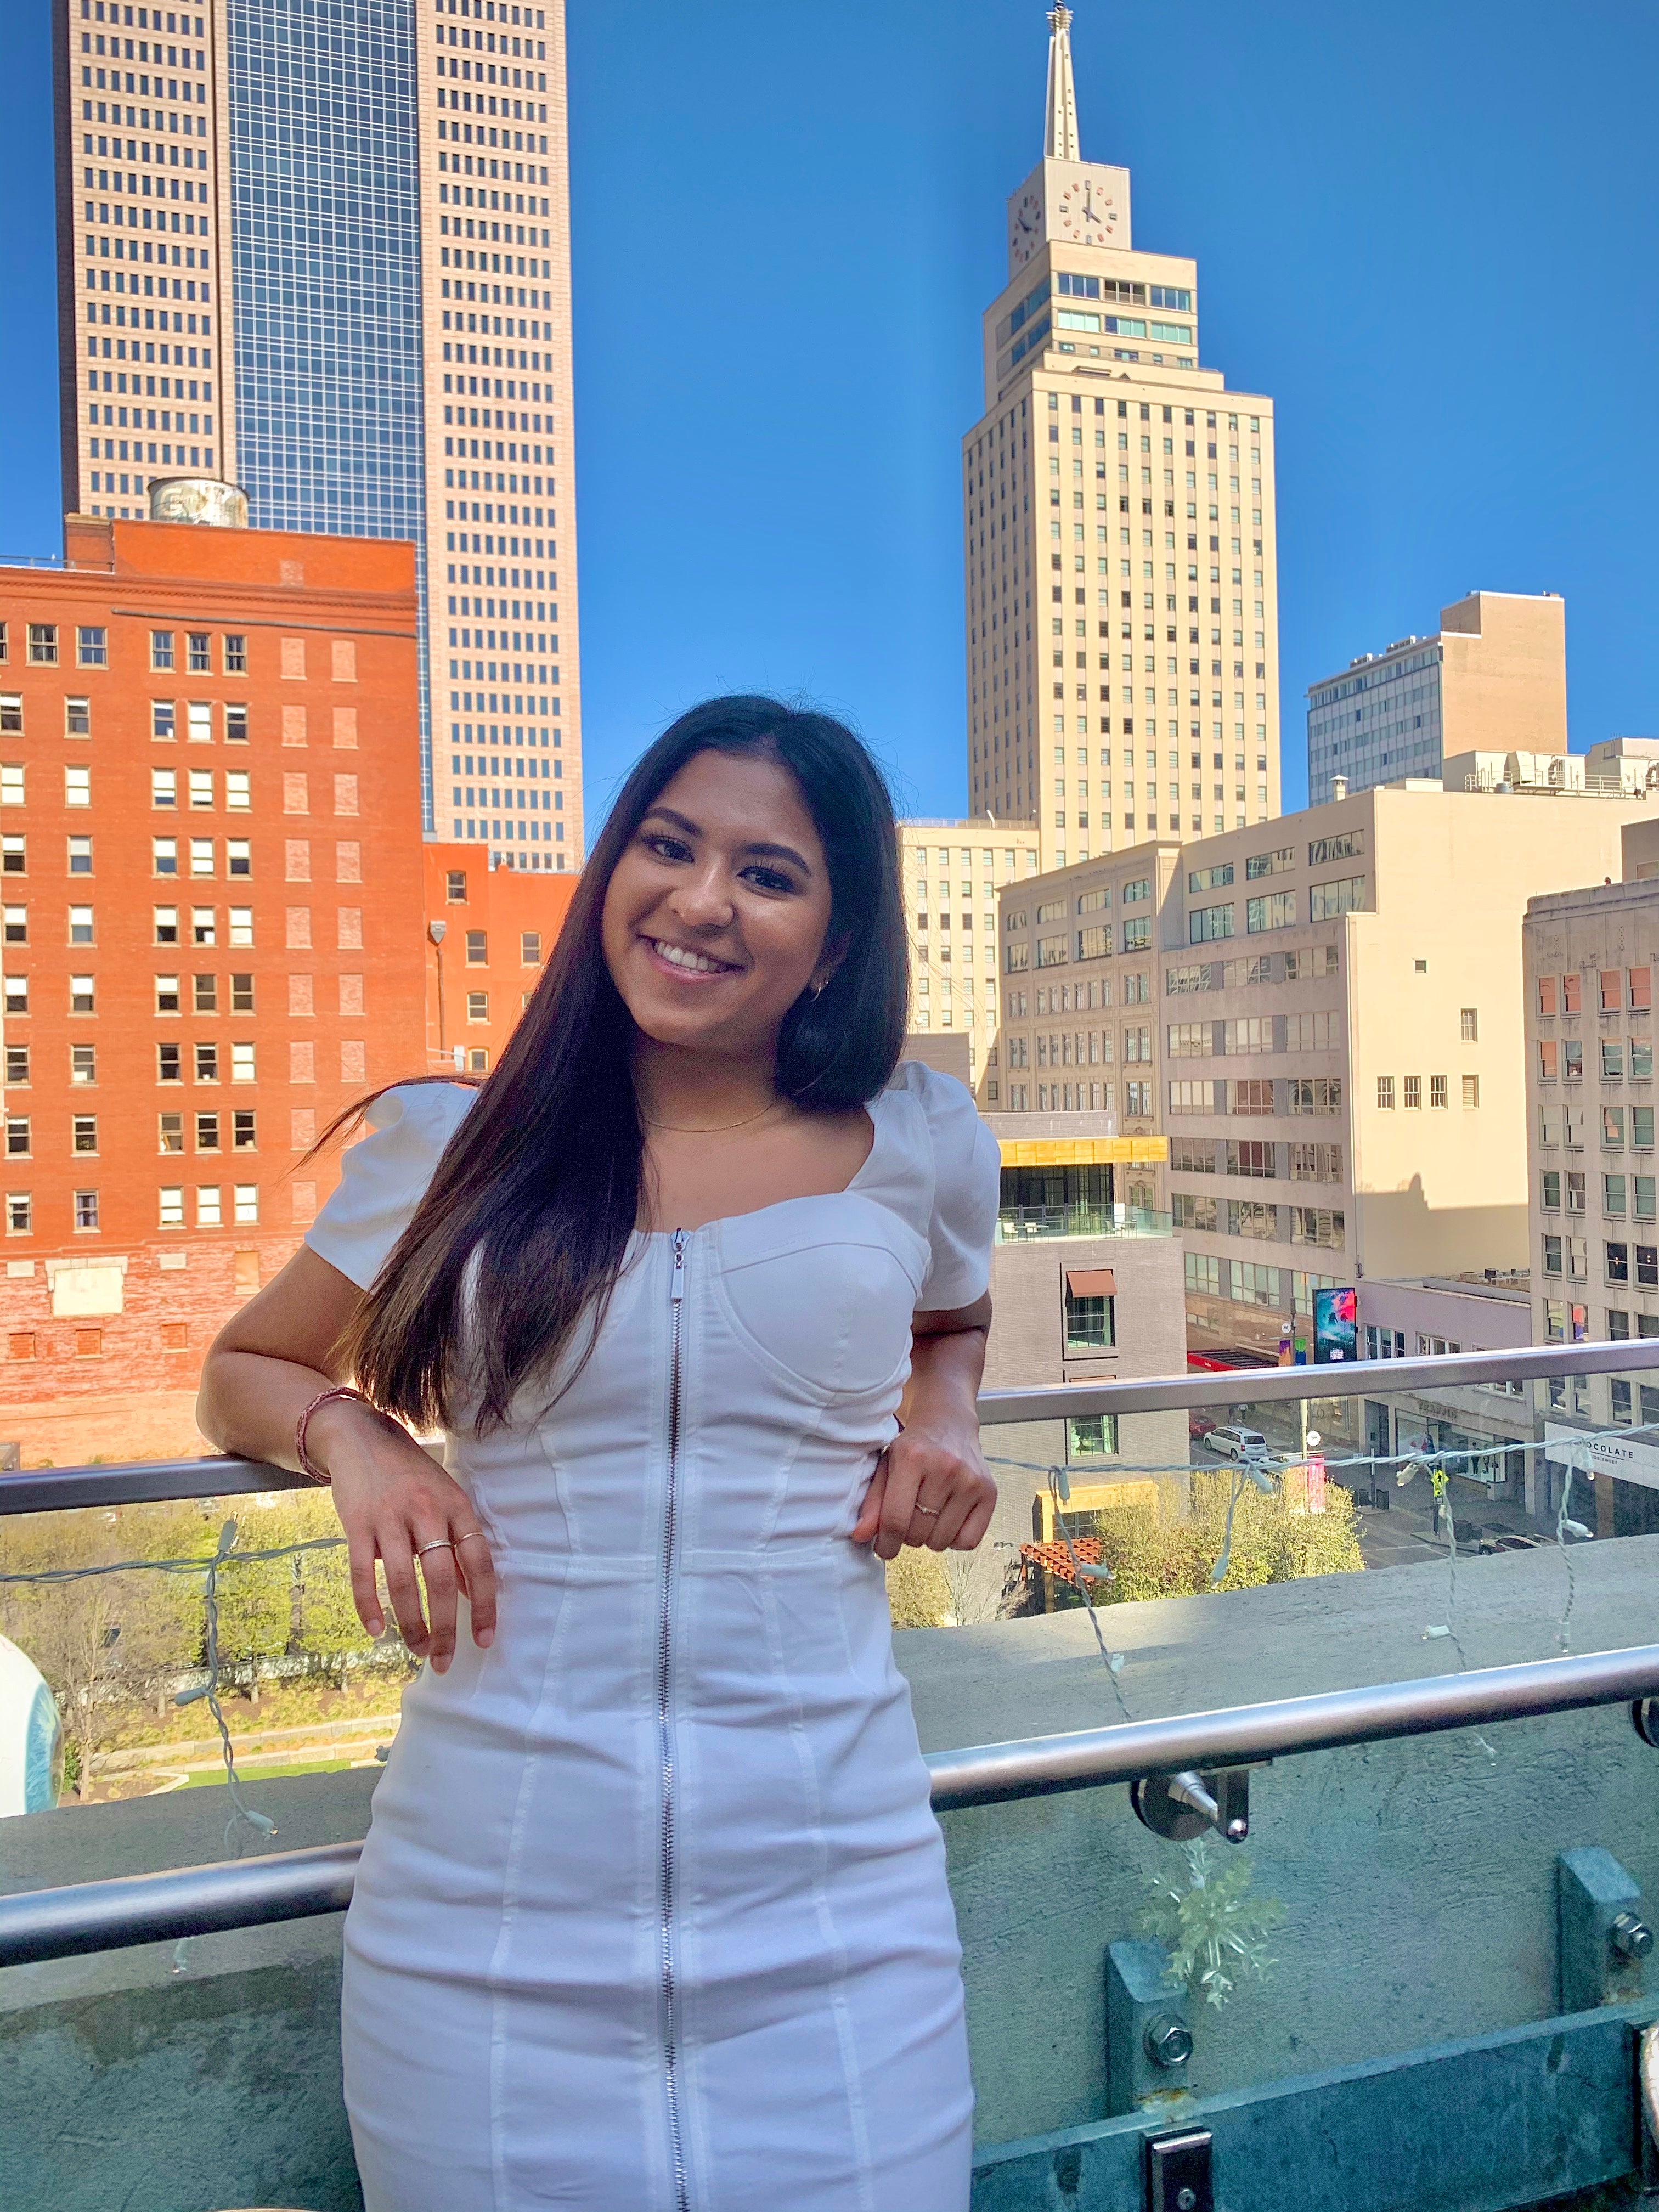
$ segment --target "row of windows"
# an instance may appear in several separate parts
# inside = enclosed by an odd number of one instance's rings
[[[1267,953],[1169,968],[1165,972],[1164,995],[1174,997],[1242,989],[1268,984],[1304,981],[1311,978],[1336,975],[1340,965],[1337,948],[1334,945],[1296,951]]]
[[[292,838],[285,842],[285,879],[289,882],[311,882],[310,840]],[[190,877],[206,879],[215,876],[216,842],[213,838],[187,839]],[[362,847],[356,841],[338,841],[335,847],[337,882],[355,884],[362,881]],[[160,878],[179,874],[179,839],[155,836],[152,841],[152,872]],[[232,879],[252,877],[250,841],[229,837],[224,841],[224,873]],[[27,873],[27,839],[20,835],[0,837],[0,874],[18,875]],[[67,839],[67,872],[70,877],[90,877],[94,872],[93,839],[73,835]]]
[[[228,1148],[241,1152],[257,1149],[257,1116],[254,1109],[237,1109],[227,1115],[215,1110],[197,1112],[187,1117],[182,1112],[162,1112],[158,1117],[158,1152],[166,1155],[185,1152],[187,1123],[193,1138],[193,1150],[198,1153],[218,1153]],[[4,1121],[4,1151],[9,1158],[35,1157],[33,1123],[30,1116],[10,1115]],[[70,1150],[75,1155],[98,1154],[100,1148],[97,1115],[76,1114],[70,1116]]]
[[[1605,1151],[1622,1151],[1626,1147],[1627,1128],[1632,1150],[1651,1150],[1654,1145],[1655,1110],[1651,1106],[1601,1106],[1601,1146]],[[1567,1149],[1583,1149],[1585,1142],[1585,1111],[1581,1106],[1546,1106],[1540,1108],[1540,1139],[1545,1146],[1564,1146]]]
[[[1604,1080],[1622,1080],[1627,1070],[1632,1079],[1651,1078],[1653,1072],[1653,1045],[1650,1038],[1630,1037],[1627,1049],[1626,1039],[1603,1037],[1599,1040],[1600,1074]],[[1571,1037],[1559,1040],[1547,1039],[1539,1041],[1539,1079],[1542,1082],[1583,1080],[1584,1071],[1583,1039]]]
[[[1207,1139],[1171,1138],[1169,1164],[1172,1172],[1212,1174],[1221,1173],[1231,1176],[1339,1184],[1344,1181],[1344,1152],[1340,1144],[1293,1141],[1283,1148],[1286,1157],[1281,1161],[1279,1145],[1271,1140],[1226,1140],[1224,1144]]]
[[[469,930],[464,933],[465,963],[471,965],[487,965],[489,961],[488,933],[483,930]],[[543,956],[541,933],[535,931],[520,932],[520,960],[521,966],[540,966]]]
[[[1367,879],[1363,876],[1310,885],[1308,921],[1316,924],[1364,908]],[[1252,897],[1246,901],[1246,933],[1257,933],[1296,925],[1297,919],[1297,894],[1292,890]],[[1236,903],[1230,902],[1188,911],[1188,942],[1194,945],[1231,939],[1236,934]]]
[[[1424,1104],[1423,1081],[1421,1075],[1407,1075],[1401,1079],[1401,1102],[1406,1111],[1420,1110]],[[1443,1109],[1449,1106],[1449,1077],[1443,1074],[1429,1077],[1428,1104],[1431,1109]],[[1396,1079],[1392,1075],[1379,1075],[1376,1079],[1376,1104],[1380,1110],[1393,1110],[1396,1103]],[[1479,1074],[1465,1074],[1461,1079],[1462,1104],[1467,1108],[1477,1108],[1480,1103]]]
[[[1273,1202],[1217,1199],[1212,1196],[1176,1193],[1171,1200],[1174,1228],[1268,1241],[1341,1249],[1346,1237],[1344,1210],[1295,1205],[1285,1209]],[[1291,1215],[1288,1238],[1279,1216],[1285,1211]]]
[[[255,1184],[232,1185],[228,1214],[223,1186],[195,1187],[196,1226],[202,1228],[257,1224],[260,1219],[258,1187]],[[5,1197],[7,1233],[15,1236],[32,1234],[36,1225],[33,1196],[28,1192],[9,1191]],[[98,1232],[100,1224],[100,1194],[96,1188],[75,1190],[71,1198],[71,1218],[76,1232]],[[186,1226],[185,1187],[162,1187],[158,1193],[158,1225],[162,1229]],[[14,1342],[13,1356],[33,1356],[32,1335],[27,1353],[20,1355]],[[94,1330],[77,1334],[101,1337],[101,1332]],[[89,1349],[101,1350],[101,1343]]]
[[[1633,1280],[1640,1286],[1659,1287],[1659,1248],[1639,1244],[1634,1246],[1636,1273],[1632,1276],[1632,1247],[1623,1241],[1606,1241],[1603,1245],[1605,1279],[1607,1282],[1628,1284]],[[1586,1239],[1548,1234],[1542,1238],[1542,1272],[1547,1278],[1565,1275],[1572,1279],[1587,1279],[1588,1252]],[[1635,1216],[1639,1220],[1654,1218],[1651,1211]]]
[[[1035,1012],[1039,1015],[1109,1009],[1113,1003],[1113,978],[1109,975],[1085,981],[1038,988],[1035,994]],[[1119,979],[1121,1005],[1127,1006],[1151,1002],[1151,977],[1145,970],[1125,972]],[[1010,990],[1006,995],[1005,1010],[1009,1020],[1026,1018],[1029,1011],[1027,992]]]
[[[1602,1176],[1602,1213],[1616,1218],[1626,1215],[1627,1195],[1635,1219],[1654,1220],[1656,1180],[1652,1176],[1627,1176],[1622,1173],[1608,1173]],[[1546,1170],[1540,1175],[1540,1201],[1545,1212],[1562,1212],[1565,1183],[1565,1211],[1571,1214],[1586,1212],[1586,1179],[1583,1171]]]
[[[1651,968],[1646,967],[1595,971],[1597,1009],[1601,1014],[1628,1010],[1647,1012],[1651,1010]],[[1579,1013],[1583,1009],[1583,978],[1577,974],[1560,976],[1543,975],[1537,978],[1538,1011],[1540,1016]]]
[[[1189,1251],[1185,1255],[1185,1287],[1190,1291],[1236,1302],[1312,1317],[1314,1292],[1338,1287],[1337,1277],[1279,1268],[1261,1263],[1218,1259],[1212,1255]]]
[[[1343,1078],[1337,1076],[1279,1079],[1170,1080],[1168,1085],[1170,1115],[1271,1116],[1282,1113],[1296,1115],[1339,1115],[1343,1110]]]
[[[1207,1057],[1272,1054],[1340,1048],[1342,1041],[1341,1016],[1328,1012],[1276,1016],[1249,1017],[1222,1022],[1187,1022],[1167,1026],[1167,1048],[1170,1057]]]

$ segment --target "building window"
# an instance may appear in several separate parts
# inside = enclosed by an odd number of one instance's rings
[[[1392,1075],[1379,1075],[1376,1080],[1376,1103],[1379,1109],[1392,1110],[1395,1104],[1395,1079]]]
[[[32,1233],[32,1194],[25,1192],[8,1192],[6,1200],[8,1234],[21,1235]]]
[[[30,1051],[27,1046],[8,1045],[4,1048],[4,1080],[8,1087],[27,1086],[30,1082]]]
[[[233,838],[226,841],[227,875],[233,878],[246,878],[252,876],[250,841]]]
[[[1111,1348],[1115,1343],[1115,1299],[1110,1295],[1075,1294],[1069,1278],[1065,1284],[1065,1339],[1066,1350],[1094,1351]]]
[[[152,842],[152,863],[154,874],[159,877],[175,877],[178,872],[178,843],[175,838],[153,838]]]
[[[235,1109],[233,1115],[233,1148],[238,1151],[245,1151],[257,1148],[256,1115],[253,1109]]]
[[[0,764],[0,805],[21,806],[26,804],[26,783],[24,765],[19,763]]]
[[[70,1010],[72,1014],[91,1015],[95,1012],[95,993],[94,980],[91,975],[70,975]]]
[[[162,1228],[182,1228],[185,1224],[185,1201],[183,1187],[161,1187],[159,1193],[159,1225]]]
[[[210,973],[198,973],[192,977],[193,991],[192,997],[193,1011],[198,1013],[216,1013],[218,1010],[216,975]]]
[[[484,931],[467,931],[465,934],[465,960],[467,964],[488,964],[487,934]]]
[[[176,732],[174,702],[168,701],[151,701],[152,738],[156,740],[169,741],[174,739]]]
[[[1448,1078],[1443,1074],[1430,1076],[1430,1103],[1431,1109],[1445,1109],[1449,1102]]]
[[[95,1189],[79,1189],[73,1193],[73,1220],[76,1231],[96,1231],[99,1227],[99,1192]]]
[[[229,909],[228,944],[234,948],[252,948],[254,943],[252,908],[246,907],[232,906]]]
[[[151,802],[153,809],[175,810],[177,804],[177,772],[170,769],[151,769]]]
[[[1460,1016],[1461,1037],[1462,1042],[1478,1042],[1479,1033],[1478,1010],[1466,1007],[1461,1010]]]
[[[258,1191],[256,1184],[238,1184],[234,1187],[234,1221],[238,1225],[257,1224],[258,1219]]]
[[[27,907],[8,905],[0,909],[3,924],[3,942],[9,945],[27,945],[28,939]]]
[[[1420,1110],[1422,1103],[1420,1076],[1408,1075],[1404,1078],[1404,1106],[1407,1110]]]
[[[158,975],[155,978],[155,1010],[157,1014],[169,1013],[175,1014],[180,1011],[179,991],[179,978],[175,975]]]
[[[96,1116],[88,1115],[79,1115],[72,1117],[72,1151],[76,1153],[96,1153],[98,1150]]]
[[[78,1085],[95,1084],[96,1079],[95,1048],[89,1044],[76,1044],[70,1047],[71,1068],[70,1073],[71,1084]]]
[[[234,972],[230,978],[230,1012],[234,1014],[252,1014],[254,1011],[254,981],[252,972]]]
[[[466,994],[467,1020],[471,1023],[487,1023],[489,1018],[489,994],[487,991],[472,991]]]
[[[523,932],[521,935],[521,965],[539,966],[543,958],[540,932]]]
[[[65,700],[65,735],[70,737],[90,736],[90,702],[85,697],[70,697]]]
[[[198,1152],[216,1153],[221,1150],[220,1116],[216,1111],[197,1112],[195,1118],[195,1148]]]
[[[69,908],[69,941],[71,945],[91,945],[94,941],[94,909],[89,906],[72,906]]]
[[[172,632],[156,630],[150,633],[150,666],[153,671],[172,671],[174,666],[174,637]]]
[[[70,876],[91,875],[93,872],[93,845],[90,836],[71,836],[67,839],[67,870]]]
[[[197,1206],[197,1225],[201,1228],[222,1226],[222,1191],[220,1186],[198,1186],[196,1192]]]
[[[248,740],[248,708],[245,703],[227,703],[223,709],[225,741],[233,744],[246,744]]]
[[[22,734],[24,726],[22,698],[19,694],[0,693],[0,735]]]
[[[189,672],[210,673],[210,639],[208,634],[189,633],[187,636],[187,666]]]
[[[182,1082],[182,1048],[177,1042],[163,1042],[157,1045],[157,1080],[161,1083]]]
[[[184,1149],[183,1115],[178,1112],[162,1112],[158,1116],[158,1152],[164,1155],[182,1153]]]
[[[247,672],[246,641],[245,635],[229,634],[223,638],[223,661],[225,673],[244,674]]]
[[[195,1066],[196,1080],[199,1083],[217,1083],[219,1077],[218,1048],[216,1042],[198,1042],[195,1047]]]
[[[12,1158],[27,1158],[32,1155],[31,1122],[28,1117],[11,1115],[5,1119],[5,1148],[7,1156]]]
[[[190,874],[196,878],[211,878],[215,874],[214,842],[211,838],[202,839],[193,838],[189,841],[190,849]]]
[[[58,661],[58,629],[56,624],[30,623],[27,627],[27,659],[32,665],[57,665]]]
[[[1629,1279],[1629,1247],[1626,1243],[1611,1241],[1605,1243],[1606,1279],[1612,1283],[1627,1283]]]
[[[1478,1074],[1464,1074],[1462,1079],[1462,1097],[1463,1108],[1473,1109],[1480,1107],[1480,1079]]]
[[[1066,1451],[1068,1461],[1115,1456],[1118,1451],[1117,1419],[1115,1415],[1069,1418],[1066,1425]]]
[[[27,872],[26,840],[20,835],[6,836],[0,840],[0,872],[22,874]]]
[[[480,1074],[486,1073],[489,1068],[489,1053],[486,1048],[475,1048],[468,1049],[466,1057],[468,1072]]]
[[[256,1079],[255,1046],[252,1042],[231,1043],[232,1082],[250,1083]]]
[[[465,870],[450,870],[446,873],[446,898],[447,902],[465,903],[467,900],[467,875]]]
[[[80,626],[77,629],[77,664],[82,666],[101,668],[107,666],[107,635],[106,628],[100,626]]]

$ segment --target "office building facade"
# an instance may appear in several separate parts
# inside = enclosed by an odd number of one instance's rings
[[[61,407],[65,510],[104,518],[143,518],[156,480],[205,474],[243,485],[256,528],[410,539],[416,548],[420,625],[420,787],[425,829],[539,873],[579,866],[582,839],[562,9],[475,0],[369,0],[344,17],[313,0],[219,0],[199,13],[92,0],[56,0]]]
[[[1066,6],[1052,9],[1044,157],[1008,203],[1009,282],[983,317],[985,414],[963,441],[970,809],[1036,820],[1045,870],[1158,837],[1208,835],[1267,819],[1280,805],[1273,403],[1226,389],[1221,372],[1200,364],[1195,263],[1132,246],[1128,171],[1081,159]]]
[[[5,1181],[0,1337],[10,1404],[188,1386],[216,1327],[289,1257],[338,1173],[337,1156],[304,1157],[336,1114],[366,1091],[424,1071],[424,925],[415,709],[418,649],[413,549],[391,541],[71,517],[65,570],[0,569],[0,1001]]]
[[[1032,823],[999,823],[983,817],[975,820],[908,820],[900,824],[901,862],[909,935],[911,1030],[937,1041],[945,1031],[961,1036],[966,1047],[965,1079],[984,1097],[983,1083],[995,1079],[999,1002],[996,897],[1001,889],[1034,876],[1039,865],[1039,842]]]
[[[1307,716],[1308,785],[1314,802],[1329,798],[1339,776],[1351,793],[1407,778],[1439,778],[1444,769],[1456,788],[1466,780],[1557,784],[1566,781],[1567,726],[1564,601],[1559,597],[1476,592],[1443,611],[1437,634],[1397,640],[1381,653],[1358,655],[1342,673],[1309,687]],[[1468,755],[1487,756],[1486,763],[1462,759]]]
[[[1189,1336],[1194,1349],[1273,1355],[1319,1287],[1527,1265],[1527,1110],[1521,969],[1521,918],[1530,894],[1620,870],[1621,828],[1650,810],[1643,800],[1455,792],[1411,785],[1370,791],[1247,831],[1070,866],[1001,895],[1004,1106],[1035,1115],[1111,1101],[1121,1128],[1168,1137],[1167,1203],[1185,1243]]]

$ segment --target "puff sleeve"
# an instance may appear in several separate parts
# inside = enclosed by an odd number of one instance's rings
[[[948,1311],[972,1304],[988,1289],[991,1251],[1000,1202],[1000,1156],[998,1142],[978,1115],[969,1091],[957,1079],[913,1061],[904,1067],[907,1086],[919,1093],[932,1141],[934,1167],[933,1193],[929,1225],[930,1264],[918,1306],[920,1310]]]
[[[447,1084],[404,1085],[374,1100],[366,1115],[370,1133],[348,1147],[343,1157],[341,1181],[306,1234],[305,1243],[359,1287],[368,1288],[412,1217],[446,1146],[477,1095],[471,1089]]]

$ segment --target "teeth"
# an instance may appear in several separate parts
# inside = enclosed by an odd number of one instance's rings
[[[659,956],[672,963],[693,972],[710,974],[724,972],[732,965],[662,940],[652,940],[653,947]]]

